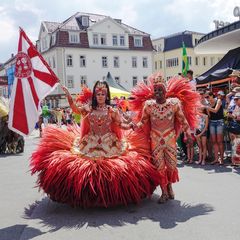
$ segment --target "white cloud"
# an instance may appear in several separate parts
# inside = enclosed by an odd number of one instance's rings
[[[14,25],[14,21],[8,15],[6,9],[3,7],[1,7],[0,10],[0,43],[0,47],[3,43],[7,42],[11,41],[11,40],[15,35],[16,29]]]
[[[84,12],[102,14],[110,16],[114,18],[120,18],[125,23],[146,32],[150,33],[154,38],[163,36],[177,32],[187,30],[196,31],[206,33],[214,30],[213,19],[232,22],[239,20],[233,17],[233,8],[240,5],[239,0],[173,0],[169,1],[163,0],[111,0],[90,0],[86,1],[78,0],[72,0],[68,2],[65,0],[36,0],[32,1],[28,0],[1,0],[0,9],[0,62],[6,61],[12,52],[16,52],[18,37],[18,27],[21,26],[25,30],[29,37],[33,42],[37,39],[41,21],[47,20],[61,22],[68,18],[77,12]]]

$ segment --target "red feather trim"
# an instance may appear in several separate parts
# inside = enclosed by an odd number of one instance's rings
[[[89,88],[85,87],[81,89],[83,90],[82,91],[76,98],[76,102],[79,102],[81,104],[86,104],[90,102],[91,102],[93,93],[92,92]]]
[[[199,93],[193,90],[192,89],[192,85],[183,78],[178,77],[174,77],[169,80],[168,84],[166,98],[172,97],[177,98],[180,100],[183,112],[187,120],[190,127],[191,128],[196,128],[198,125],[198,110],[201,105]]]
[[[71,147],[76,136],[77,130],[70,131],[52,127],[47,127],[37,149],[32,155],[31,160],[31,168],[32,174],[38,173],[38,180],[36,184],[46,192],[51,199],[58,202],[67,203],[73,206],[94,207],[99,206],[108,207],[122,204],[135,203],[139,203],[141,199],[148,196],[150,197],[156,187],[160,182],[160,175],[153,165],[141,155],[135,151],[129,151],[125,154],[114,158],[94,160],[71,153]]]
[[[143,82],[141,82],[135,86],[131,92],[131,96],[129,101],[130,107],[131,110],[137,112],[138,114],[137,118],[139,118],[141,116],[144,105],[146,101],[153,98],[154,97],[154,93],[153,86],[152,84],[148,85],[147,85]]]

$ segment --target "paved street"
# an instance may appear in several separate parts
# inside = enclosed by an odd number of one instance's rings
[[[207,166],[203,168],[198,166],[184,166],[179,163],[181,181],[173,186],[176,193],[176,200],[172,200],[163,206],[156,203],[160,193],[158,188],[151,199],[147,199],[137,206],[120,207],[112,209],[92,209],[88,210],[74,209],[68,206],[52,202],[35,187],[36,177],[29,174],[29,158],[39,139],[36,135],[31,135],[26,141],[25,154],[16,155],[0,156],[0,240],[54,239],[52,240],[71,239],[121,239],[128,240],[140,239],[153,240],[157,239],[172,240],[178,239],[211,240],[235,240],[240,238],[240,209],[239,205],[240,197],[240,170],[227,166],[220,167],[216,166]]]

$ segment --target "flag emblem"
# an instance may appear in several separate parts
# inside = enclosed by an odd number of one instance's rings
[[[19,52],[16,57],[15,75],[15,77],[20,78],[26,78],[30,76],[32,72],[32,66],[30,58],[27,54],[23,52]]]

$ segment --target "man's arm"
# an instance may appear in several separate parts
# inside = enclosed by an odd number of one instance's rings
[[[175,106],[175,116],[176,118],[180,123],[182,125],[183,131],[189,134],[190,132],[190,128],[188,123],[184,115],[179,103],[178,102]]]

